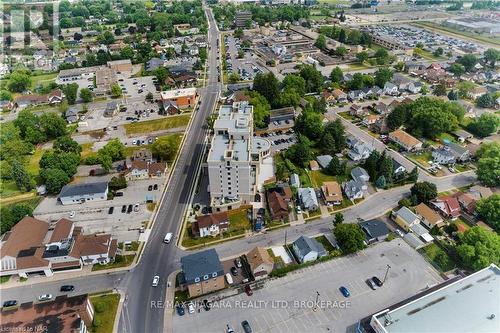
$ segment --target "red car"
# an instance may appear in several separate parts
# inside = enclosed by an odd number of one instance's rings
[[[253,294],[253,292],[250,286],[251,285],[246,285],[245,288],[245,292],[248,296],[252,296]]]

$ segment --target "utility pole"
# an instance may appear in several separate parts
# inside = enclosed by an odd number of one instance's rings
[[[317,290],[316,293],[316,300],[314,306],[313,311],[316,311],[318,307],[317,305],[318,305],[319,298],[320,294]]]
[[[385,283],[388,273],[391,267],[388,263],[387,266],[387,268],[382,284]]]

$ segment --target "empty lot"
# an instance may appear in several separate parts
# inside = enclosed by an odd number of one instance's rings
[[[397,239],[391,242],[385,242],[374,246],[356,255],[341,258],[318,264],[300,271],[289,273],[286,277],[269,281],[263,289],[255,290],[252,297],[242,294],[217,302],[208,313],[201,308],[201,312],[181,317],[174,315],[173,324],[174,331],[185,332],[222,332],[228,323],[237,332],[242,332],[241,321],[248,320],[254,332],[339,332],[354,331],[358,320],[381,309],[404,299],[431,285],[442,281],[438,274],[420,255],[401,240]],[[388,263],[391,267],[387,280],[383,287],[373,291],[366,285],[365,280],[375,274],[382,280]],[[337,288],[345,285],[350,291],[352,297],[344,298]],[[320,295],[317,311],[313,311],[317,291]]]

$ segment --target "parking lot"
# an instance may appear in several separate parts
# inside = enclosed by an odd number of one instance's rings
[[[252,56],[250,51],[244,51],[244,57],[240,59],[238,57],[238,52],[242,47],[239,39],[229,35],[225,37],[224,41],[226,48],[226,56],[227,70],[228,74],[237,73],[243,81],[248,81],[253,80],[256,74],[265,72],[265,68],[264,68],[257,64]]]
[[[122,89],[123,94],[128,97],[131,98],[145,97],[149,92],[156,93],[156,88],[153,81],[154,76],[147,76],[134,78],[118,77],[118,83]]]
[[[146,195],[151,195],[154,201],[159,200],[164,184],[164,179],[149,179],[147,180],[128,181],[128,187],[119,191],[123,192],[123,196],[115,196],[113,200],[91,202],[87,202],[83,204],[67,205],[63,206],[55,197],[46,197],[35,210],[34,216],[43,220],[50,221],[55,221],[63,217],[70,219],[76,223],[76,225],[82,227],[85,234],[89,234],[99,232],[111,233],[113,237],[121,241],[133,241],[139,239],[139,230],[144,222],[148,221],[152,213],[147,209],[146,200]],[[87,177],[86,182],[93,182],[107,180],[111,175],[100,177]],[[148,190],[149,186],[157,183],[157,190],[152,189]],[[132,205],[132,210],[128,213],[129,205]],[[123,206],[126,206],[126,211],[122,212]],[[110,215],[110,207],[113,207],[113,211]],[[137,208],[133,207],[138,204]]]
[[[236,332],[242,332],[241,321],[247,320],[255,332],[354,332],[358,321],[364,317],[404,299],[430,286],[443,281],[438,274],[420,255],[399,238],[391,242],[383,242],[357,254],[332,260],[290,273],[286,277],[268,281],[263,289],[255,290],[252,297],[242,294],[212,303],[212,309],[208,312],[201,309],[199,313],[191,314],[186,313],[182,318],[175,314],[173,320],[173,330],[181,332],[223,332],[228,324]],[[387,279],[382,287],[376,290],[371,290],[366,283],[366,279],[375,275],[383,280],[387,265],[391,266]],[[351,296],[346,299],[339,291],[341,285],[349,289]]]
[[[292,145],[296,142],[296,137],[293,128],[285,131],[279,130],[275,132],[261,134],[260,136],[268,139],[271,143],[271,152],[273,153],[288,149]]]

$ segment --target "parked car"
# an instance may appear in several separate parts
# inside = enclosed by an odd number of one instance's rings
[[[245,288],[245,292],[248,296],[252,296],[253,295],[253,291],[250,286],[251,285],[246,285]]]
[[[176,309],[177,313],[179,316],[183,316],[185,313],[184,306],[181,304],[180,304],[176,306]]]
[[[127,209],[127,206],[125,205],[123,205],[121,211],[123,213],[125,213]]]
[[[139,205],[137,202],[134,206],[134,211],[137,212],[139,211]]]
[[[114,209],[113,205],[112,207],[109,207],[108,212],[108,214],[113,214],[114,210]]]
[[[54,297],[50,294],[42,294],[44,295],[40,295],[38,298],[39,301],[48,301],[52,299]]]
[[[71,218],[75,217],[76,213],[75,211],[71,211],[69,215],[70,219]]]
[[[239,275],[238,274],[238,271],[236,267],[232,266],[230,270],[232,275],[235,276]]]
[[[154,184],[153,186],[153,190],[158,190],[158,184]]]
[[[367,285],[373,290],[376,290],[378,288],[374,281],[373,280],[369,278],[369,279],[366,280]]]
[[[211,309],[211,305],[209,301],[206,299],[204,299],[203,302],[203,306],[206,311],[209,311]]]
[[[350,296],[350,292],[349,291],[346,287],[342,286],[339,289],[339,290],[342,294],[343,296],[347,298],[348,297]]]
[[[248,321],[244,320],[241,324],[243,328],[245,333],[251,333],[252,331],[251,327],[248,322]]]
[[[378,287],[380,287],[384,284],[383,283],[378,277],[374,276],[373,275],[372,280]]]
[[[234,261],[235,264],[237,268],[241,268],[242,267],[242,263],[240,258],[236,258]]]
[[[133,209],[133,205],[131,204],[128,205],[127,213],[131,213]]]
[[[194,304],[193,302],[189,302],[188,305],[188,312],[191,314],[195,313],[195,309]]]
[[[152,191],[153,187],[154,186],[150,185],[148,187],[148,191]]]
[[[3,307],[12,307],[17,305],[17,301],[15,300],[9,300],[7,301],[6,301],[3,303]]]
[[[63,292],[70,292],[75,290],[73,289],[75,289],[73,285],[63,285],[62,287],[61,285],[60,291]]]
[[[116,197],[120,197],[124,196],[124,193],[122,192],[116,192],[115,195]]]
[[[234,331],[227,323],[226,327],[227,325],[226,329],[226,333],[234,333]]]
[[[156,276],[153,277],[152,284],[153,287],[157,287],[159,283],[160,277],[156,275]]]

